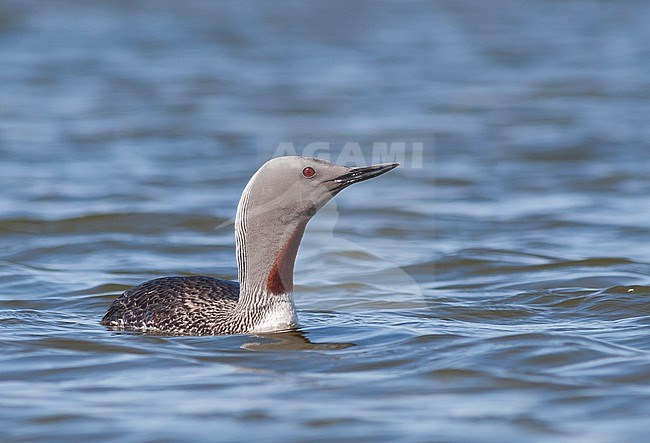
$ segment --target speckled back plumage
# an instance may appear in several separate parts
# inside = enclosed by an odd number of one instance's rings
[[[239,298],[239,283],[202,276],[193,276],[191,277],[168,277],[151,280],[129,289],[116,299],[103,317],[101,324],[122,329],[151,330],[179,334],[204,335],[237,333],[239,328],[225,320],[233,314]]]

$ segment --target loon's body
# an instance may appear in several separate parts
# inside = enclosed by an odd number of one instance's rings
[[[293,284],[293,269],[298,248],[307,223],[316,212],[335,195],[347,186],[382,174],[396,167],[396,163],[357,168],[350,168],[313,158],[299,157],[279,157],[266,162],[251,179],[245,189],[238,206],[235,222],[235,233],[239,283],[210,277],[199,276],[159,278],[145,282],[128,290],[115,300],[100,323],[113,328],[188,335],[236,334],[288,330],[297,325],[296,310],[292,300]]]

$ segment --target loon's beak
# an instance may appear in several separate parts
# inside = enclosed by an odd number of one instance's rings
[[[337,193],[352,184],[367,180],[383,174],[395,168],[401,164],[399,163],[385,163],[383,164],[378,164],[365,167],[358,167],[352,168],[346,173],[329,181],[334,183],[334,187],[333,191]]]

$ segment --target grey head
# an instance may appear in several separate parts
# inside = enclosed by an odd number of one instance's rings
[[[243,192],[238,207],[235,222],[236,245],[240,286],[240,304],[245,305],[251,303],[262,294],[266,296],[289,294],[293,291],[293,269],[298,248],[307,223],[320,208],[341,191],[351,185],[380,175],[398,166],[398,162],[359,167],[348,167],[315,158],[292,156],[270,159],[252,177]]]

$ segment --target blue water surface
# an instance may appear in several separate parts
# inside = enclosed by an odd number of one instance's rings
[[[650,3],[642,1],[351,1],[347,2],[57,1],[0,1],[0,435],[1,441],[370,441],[511,442],[533,441],[619,442],[642,441],[650,430],[650,180]],[[98,322],[115,297],[134,284],[163,275],[207,275],[236,279],[232,220],[242,188],[263,161],[292,149],[351,164],[398,160],[403,167],[345,191],[311,221],[296,263],[296,299],[301,329],[267,336],[178,337],[109,331]]]

